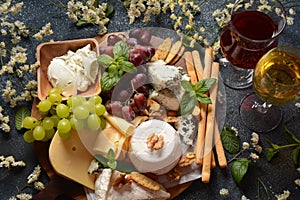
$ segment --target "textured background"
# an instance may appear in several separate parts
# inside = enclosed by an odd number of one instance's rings
[[[200,181],[196,181],[176,199],[240,199],[243,194],[252,199],[257,199],[258,189],[257,178],[260,178],[271,192],[272,200],[275,194],[283,193],[283,190],[288,190],[292,193],[289,199],[299,199],[300,193],[299,188],[293,182],[296,178],[300,178],[300,173],[296,171],[296,167],[293,164],[290,150],[285,150],[270,162],[267,162],[264,156],[255,163],[251,164],[247,175],[240,185],[236,184],[230,174],[230,167],[222,170],[217,167],[212,173],[210,183],[204,184]],[[38,29],[50,21],[55,34],[49,37],[55,40],[63,40],[92,37],[96,36],[98,31],[97,27],[91,26],[80,28],[76,27],[72,21],[68,19],[63,9],[59,8],[59,3],[55,0],[46,0],[42,1],[36,0],[25,0],[24,5],[23,12],[15,16],[16,19],[21,19],[27,26]],[[19,189],[23,187],[27,180],[27,176],[32,172],[33,168],[38,164],[31,144],[26,144],[19,133],[13,128],[10,134],[0,133],[0,155],[14,155],[17,160],[23,159],[27,164],[26,169],[16,170],[6,170],[0,169],[0,199],[7,199],[11,196],[16,194]],[[154,16],[149,23],[144,24],[141,19],[137,20],[133,25],[129,25],[129,21],[125,9],[118,0],[112,0],[108,3],[114,6],[115,11],[108,26],[109,32],[123,31],[137,27],[156,26],[168,28],[172,28],[172,24],[167,15]],[[233,90],[226,87],[227,107],[225,126],[235,126],[238,130],[242,141],[250,141],[251,133],[241,122],[238,113],[238,106],[243,96],[252,91],[252,88],[241,90]],[[280,45],[291,45],[300,48],[300,12],[295,17],[294,26],[287,26],[280,38]],[[199,23],[206,25],[213,24],[213,20],[210,14],[217,8],[223,8],[225,1],[218,0],[214,0],[203,4]],[[295,114],[293,122],[288,124],[288,128],[300,138],[300,116],[293,104],[282,107],[284,108],[284,121]],[[264,148],[268,147],[267,140],[280,144],[286,144],[286,140],[283,135],[283,126],[281,126],[269,133],[261,134],[261,144]],[[29,63],[35,63],[35,49],[38,43],[34,38],[32,41],[26,39],[22,44],[28,48]],[[12,122],[16,108],[11,109],[0,96],[1,105],[5,108],[4,114],[9,114]],[[219,192],[221,188],[226,188],[230,191],[228,196],[221,196]],[[212,29],[209,37],[214,38],[217,34],[217,29]],[[4,86],[8,77],[1,77],[0,84]],[[17,87],[22,88],[22,85],[16,80],[12,80]],[[267,199],[261,187],[262,199]],[[47,177],[43,174],[43,180],[47,182]],[[25,189],[24,192],[31,192],[31,189]],[[226,156],[230,158],[231,154]],[[68,2],[64,0],[60,2]]]

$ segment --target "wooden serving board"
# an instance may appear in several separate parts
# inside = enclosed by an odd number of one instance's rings
[[[71,141],[63,141],[58,137],[54,137],[51,143],[37,142],[33,143],[37,158],[41,166],[48,176],[49,178],[49,182],[46,188],[34,196],[33,199],[49,199],[47,200],[56,199],[61,199],[68,200],[66,199],[87,200],[85,193],[84,188],[81,181],[76,179],[72,174],[77,173],[86,173],[82,171],[75,171],[70,168],[67,172],[61,170],[66,168],[62,166],[65,164],[71,166],[70,163],[75,164],[80,164],[76,161],[73,161],[77,154],[74,154],[74,151],[81,151],[79,155],[85,157],[84,161],[86,162],[92,158],[89,152],[85,148],[79,138],[75,136]],[[188,182],[168,189],[171,194],[171,199],[182,193],[185,190],[192,184],[192,182]],[[36,106],[39,101],[38,99],[35,99],[33,103],[32,110],[32,116],[40,116]],[[106,40],[109,34],[105,35],[105,36],[96,38],[99,44]],[[157,38],[155,42],[159,44],[162,40],[161,38]],[[84,163],[82,169],[86,168],[87,163]],[[68,160],[64,159],[68,157]],[[90,185],[84,185],[89,187]]]

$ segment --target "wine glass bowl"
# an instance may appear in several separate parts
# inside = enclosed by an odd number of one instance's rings
[[[235,89],[242,89],[251,86],[253,69],[260,58],[268,51],[278,45],[278,36],[283,30],[286,24],[286,18],[285,9],[279,0],[270,0],[260,1],[256,0],[252,1],[242,0],[237,0],[233,6],[231,12],[231,18],[229,22],[222,30],[220,38],[220,44],[223,55],[230,64],[231,66],[223,67],[221,72],[224,83],[228,86]]]
[[[282,112],[279,106],[293,102],[300,97],[300,50],[294,47],[282,46],[274,48],[265,54],[258,62],[255,68],[253,76],[253,85],[255,92],[247,95],[242,101],[240,107],[240,116],[245,125],[250,129],[257,132],[268,132],[276,128],[281,122]]]

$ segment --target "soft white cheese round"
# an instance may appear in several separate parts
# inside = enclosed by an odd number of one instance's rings
[[[164,174],[168,172],[175,167],[182,153],[181,146],[180,137],[176,131],[171,125],[166,122],[159,120],[154,119],[141,123],[136,129],[130,141],[131,149],[129,153],[129,157],[131,161],[135,167],[138,171],[143,173],[147,172],[151,172],[157,174],[157,175]],[[148,148],[147,141],[148,137],[154,133],[158,135],[162,135],[164,138],[164,143],[162,148],[157,150],[152,149]]]
[[[65,60],[58,58],[54,58],[48,67],[48,79],[51,84],[55,87],[59,88],[63,91],[62,94],[67,97],[73,95],[77,94],[77,77],[75,73],[68,67],[67,66]]]

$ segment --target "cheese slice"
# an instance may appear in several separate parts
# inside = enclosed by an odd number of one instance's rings
[[[55,134],[50,145],[49,150],[49,160],[57,174],[58,174],[81,184],[93,190],[95,189],[95,174],[88,174],[88,169],[90,164],[94,157],[90,154],[82,143],[76,131],[72,131],[71,137],[67,140],[61,139],[59,135]]]

